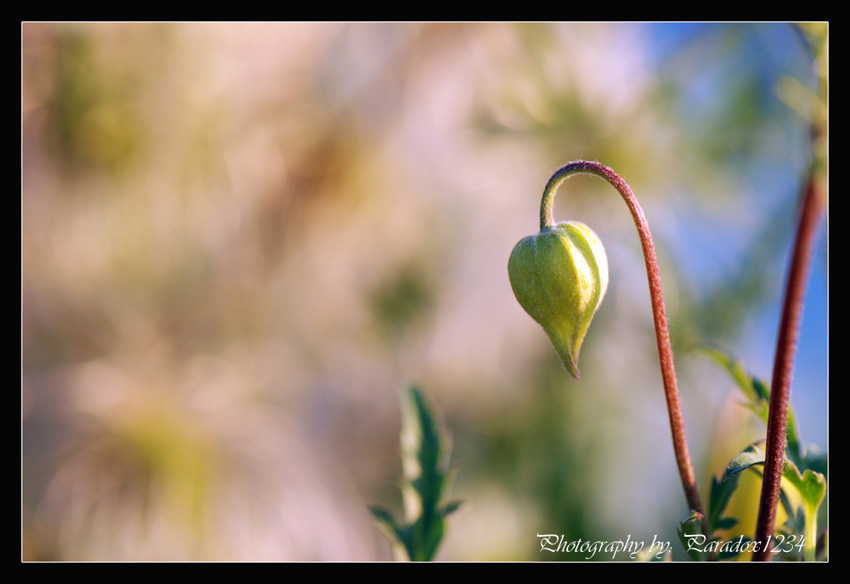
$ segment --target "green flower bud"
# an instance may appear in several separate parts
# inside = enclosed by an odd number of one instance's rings
[[[539,233],[522,239],[513,249],[508,266],[511,285],[518,302],[543,328],[551,340],[563,364],[576,380],[580,379],[577,363],[581,345],[591,320],[603,298],[608,285],[608,262],[602,243],[590,228],[579,222],[563,222],[542,229]]]

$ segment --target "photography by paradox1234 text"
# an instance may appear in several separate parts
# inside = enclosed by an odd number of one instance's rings
[[[632,539],[629,534],[624,540],[605,541],[601,540],[593,541],[580,539],[572,540],[567,540],[563,534],[538,534],[541,552],[581,554],[584,559],[590,560],[599,555],[596,559],[611,560],[623,560],[627,558],[631,560],[646,559],[661,559],[672,549],[669,541],[660,540],[657,536],[653,536],[653,541],[647,546],[645,541]]]
[[[634,540],[628,535],[625,540],[593,541],[580,539],[567,540],[564,535],[537,533],[540,543],[540,552],[581,554],[586,560],[598,559],[609,560],[623,560],[625,556],[632,560],[661,560],[671,551],[671,543],[654,537],[648,548],[643,540]],[[760,549],[760,542],[752,541],[741,536],[737,539],[722,542],[715,539],[708,540],[702,533],[684,536],[688,552],[697,552],[709,554],[740,553],[751,553]],[[805,544],[805,536],[799,535],[784,536],[779,534],[767,540],[767,547],[771,553],[791,553],[795,548],[801,551]]]

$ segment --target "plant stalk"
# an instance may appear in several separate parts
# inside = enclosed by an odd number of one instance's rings
[[[627,205],[635,222],[643,250],[649,284],[659,358],[676,461],[687,502],[691,510],[705,514],[688,450],[676,378],[664,304],[660,275],[654,246],[647,221],[637,199],[628,184],[611,169],[597,162],[585,161],[574,161],[563,166],[554,173],[546,185],[541,203],[540,218],[541,229],[553,225],[552,208],[555,191],[564,180],[577,173],[588,173],[603,178],[620,193]]]
[[[753,561],[769,561],[772,555],[766,545],[775,530],[776,512],[780,497],[781,478],[784,464],[788,413],[790,398],[790,385],[811,259],[824,200],[818,191],[818,184],[814,176],[810,176],[806,182],[790,267],[787,279],[783,309],[775,357],[770,396],[765,450],[766,454],[758,517],[754,540],[761,543],[753,556]]]

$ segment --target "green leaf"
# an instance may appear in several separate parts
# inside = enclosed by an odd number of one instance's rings
[[[770,385],[761,379],[748,373],[740,360],[717,348],[707,346],[703,346],[699,349],[713,360],[724,368],[743,394],[746,400],[742,405],[750,410],[766,424],[768,419],[770,391]],[[789,405],[786,432],[786,456],[796,463],[800,463],[803,455],[795,415],[793,410]]]
[[[710,490],[708,510],[708,514],[706,521],[709,533],[713,533],[718,530],[725,530],[729,529],[737,523],[736,519],[729,517],[724,517],[724,513],[732,496],[737,488],[738,484],[738,473],[723,480],[718,480],[717,477],[712,477],[712,482]]]
[[[823,474],[826,478],[828,474],[828,461],[827,454],[809,446],[806,450],[801,464],[798,464],[798,468],[807,469]]]
[[[400,541],[403,539],[403,533],[401,528],[392,515],[387,509],[377,506],[372,506],[369,509],[377,523],[378,523],[389,536],[396,538]]]
[[[732,517],[724,517],[716,522],[714,526],[714,530],[729,530],[738,524],[738,520]]]
[[[824,498],[826,493],[826,479],[823,474],[807,469],[801,474],[797,467],[791,462],[786,460],[783,470],[783,476],[797,491],[803,500],[808,515],[809,511],[816,512]]]
[[[756,465],[764,464],[765,458],[765,452],[757,445],[761,443],[756,443],[751,445],[746,449],[734,457],[726,467],[724,475],[724,481],[736,476],[741,472]]]
[[[703,526],[704,516],[694,510],[690,517],[680,524],[677,531],[680,541],[691,559],[695,561],[705,561],[709,559],[709,555],[705,550],[708,543],[708,539],[703,531]]]
[[[748,375],[740,361],[727,353],[717,348],[708,346],[702,346],[698,348],[709,357],[723,367],[732,379],[752,404],[764,399],[765,401],[769,395],[769,389],[761,383],[756,384],[752,382],[755,378]]]
[[[392,556],[397,559],[405,559],[409,558],[409,534],[407,529],[398,523],[389,511],[381,507],[375,506],[371,506],[370,510],[377,525],[391,543]]]
[[[447,516],[455,511],[462,505],[462,501],[453,501],[448,504],[444,506],[441,512],[442,516]]]

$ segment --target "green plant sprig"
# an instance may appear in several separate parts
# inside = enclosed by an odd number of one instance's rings
[[[441,506],[440,501],[448,489],[449,477],[448,462],[450,450],[446,433],[438,422],[433,410],[417,387],[409,386],[401,397],[402,422],[401,427],[401,454],[403,475],[401,485],[403,508],[403,519],[399,523],[390,511],[380,506],[372,506],[370,510],[378,526],[391,542],[393,557],[398,560],[431,561],[436,554],[444,536],[447,516],[458,509],[462,502],[456,500]]]

